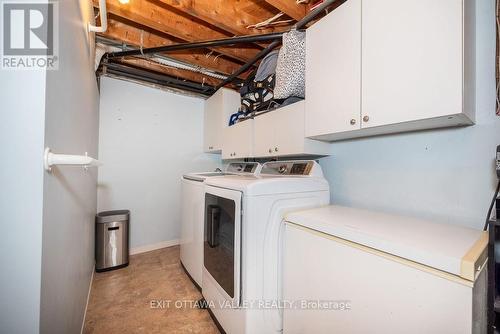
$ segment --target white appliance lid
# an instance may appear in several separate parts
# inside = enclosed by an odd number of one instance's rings
[[[325,207],[291,213],[284,217],[286,221],[320,232],[365,246],[421,264],[474,281],[475,261],[473,265],[472,277],[464,272],[464,259],[468,258],[472,250],[477,254],[486,254],[487,235],[484,231],[448,224],[441,224],[413,218],[339,206],[333,205]]]
[[[244,196],[253,196],[273,194],[295,193],[306,192],[329,191],[329,183],[323,178],[313,178],[286,176],[272,176],[260,175],[256,176],[238,175],[228,175],[230,176],[213,177],[206,180],[204,184],[211,186],[244,192]]]
[[[188,180],[200,182],[204,182],[207,178],[220,176],[235,175],[258,175],[262,168],[262,164],[255,162],[246,162],[242,163],[230,163],[226,168],[225,172],[219,171],[210,172],[192,173],[183,174],[183,178]]]
[[[183,177],[185,179],[201,182],[205,181],[207,178],[212,177],[229,175],[233,175],[231,173],[219,172],[203,172],[201,173],[192,173],[184,174]]]

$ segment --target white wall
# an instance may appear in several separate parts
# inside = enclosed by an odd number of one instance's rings
[[[180,235],[180,179],[185,172],[213,170],[220,165],[220,155],[203,154],[203,99],[179,95],[129,82],[108,78],[101,78],[101,89],[99,139],[99,158],[105,165],[99,169],[98,200],[98,211],[121,209],[131,209],[131,248],[178,240]]]
[[[78,167],[53,168],[52,174],[44,173],[42,268],[40,326],[40,333],[77,333],[81,330],[94,263],[94,219],[97,203],[97,171],[91,168],[88,173]],[[93,50],[90,46],[86,29],[86,25],[93,16],[91,2],[84,0],[78,1],[59,1],[59,71],[47,71],[45,125],[45,146],[50,148],[55,152],[71,154],[83,154],[87,151],[90,156],[97,156],[98,134],[98,95],[97,84],[93,68]]]
[[[332,156],[321,160],[321,164],[330,183],[332,194],[332,202],[337,204],[399,213],[478,228],[482,228],[486,214],[496,183],[494,171],[494,159],[496,148],[500,143],[500,117],[495,116],[495,27],[494,0],[477,1],[477,87],[476,116],[477,124],[471,127],[440,130],[387,136],[341,142],[332,145]]]
[[[41,251],[42,244],[43,154],[45,90],[45,71],[4,71],[0,75],[0,154],[1,158],[0,175],[0,269],[0,333],[33,333],[38,332],[40,301]]]
[[[93,18],[91,3],[86,0],[59,2],[60,62],[58,71],[2,71],[0,78],[0,154],[2,162],[0,169],[0,228],[0,329],[0,333],[78,333],[82,326],[90,280],[93,268],[93,217],[96,210],[97,172],[83,173],[81,169],[55,168],[53,174],[45,173],[43,166],[43,154],[46,144],[57,152],[97,154],[98,116],[98,102],[97,87],[92,67],[93,58],[87,45],[86,23]]]

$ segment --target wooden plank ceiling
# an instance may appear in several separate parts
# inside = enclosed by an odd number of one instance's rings
[[[297,4],[297,0],[131,0],[127,3],[122,3],[118,0],[107,0],[108,20],[108,30],[100,36],[134,48],[146,48],[188,42],[218,39],[236,36],[260,34],[287,30],[298,20],[305,16],[311,6],[307,4]],[[179,51],[167,55],[177,60],[228,75],[236,71],[242,64],[250,59],[265,47],[266,43],[219,47],[210,49]],[[121,63],[184,80],[211,85],[215,85],[221,81],[203,74],[174,68],[149,60],[145,57],[130,57],[116,60]],[[284,23],[256,27],[254,26],[273,17],[282,13],[276,20]],[[93,0],[97,14],[98,0]]]

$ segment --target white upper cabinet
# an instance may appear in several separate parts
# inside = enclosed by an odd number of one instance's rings
[[[274,117],[273,112],[272,112],[258,116],[254,119],[255,133],[253,147],[255,152],[253,152],[256,157],[263,157],[272,156],[274,152],[275,148],[276,136],[276,131],[277,125],[273,123]]]
[[[222,100],[221,96],[215,96],[215,95],[205,100],[204,127],[204,151],[214,153],[220,150],[222,145],[221,130],[223,125],[222,122],[222,111],[221,104],[218,100]],[[216,131],[218,127],[220,130]]]
[[[360,128],[361,100],[361,0],[348,0],[347,2],[306,30],[306,136],[314,136],[353,130]]]
[[[238,111],[240,104],[240,96],[236,91],[223,88],[220,89],[212,96],[205,101],[204,133],[204,151],[210,153],[220,153],[223,145],[223,130],[228,124],[230,115]]]
[[[305,138],[304,116],[305,106],[305,102],[301,101],[256,117],[255,116],[254,123],[255,129],[253,149],[254,157],[298,156],[301,155],[329,155],[329,145],[323,142],[318,141]]]
[[[376,1],[363,1],[362,44],[362,105],[363,127],[372,127],[462,113],[463,108],[462,102],[463,76],[463,13],[462,0],[378,0]]]
[[[475,112],[475,39],[474,0],[349,0],[317,23],[307,30],[306,107],[306,135],[313,138],[333,140],[408,131],[473,124]]]
[[[254,123],[253,118],[245,121],[237,123],[231,126],[224,127],[223,134],[223,138],[222,159],[239,159],[251,157],[253,156]]]

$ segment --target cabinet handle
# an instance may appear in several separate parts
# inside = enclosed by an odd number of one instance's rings
[[[276,147],[274,148],[275,152],[278,152],[278,147]]]
[[[356,119],[351,119],[350,122],[351,125],[355,125],[356,123]]]
[[[268,150],[270,154],[271,152],[272,154],[272,149],[271,148]]]
[[[369,119],[369,115],[368,117],[367,115],[363,117],[363,121],[366,122],[368,122],[370,118]]]

